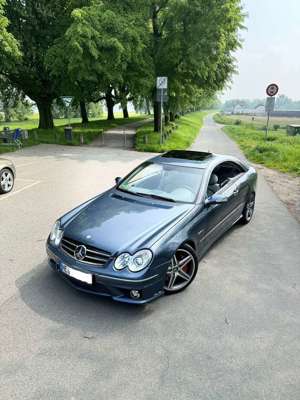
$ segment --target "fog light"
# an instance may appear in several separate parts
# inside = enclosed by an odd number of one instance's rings
[[[141,296],[140,292],[137,290],[131,290],[130,292],[130,296],[134,299],[139,299]]]

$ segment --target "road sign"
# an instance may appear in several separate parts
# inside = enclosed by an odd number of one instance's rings
[[[275,97],[268,97],[266,98],[265,109],[266,113],[270,113],[274,111],[275,103]]]
[[[272,97],[276,95],[278,93],[279,89],[278,85],[274,83],[273,83],[269,85],[268,84],[266,91],[267,95]]]
[[[166,89],[157,89],[156,97],[156,101],[159,102],[163,101],[162,102],[164,103],[168,102],[168,93]]]
[[[61,98],[64,103],[66,107],[69,107],[73,99],[73,97],[69,96],[65,96],[61,97]]]
[[[157,89],[167,89],[168,87],[168,78],[166,77],[157,77]]]

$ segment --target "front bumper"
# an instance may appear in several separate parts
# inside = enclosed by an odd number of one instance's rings
[[[48,242],[46,248],[48,256],[48,261],[51,268],[56,272],[69,284],[73,287],[78,290],[96,295],[110,297],[114,300],[121,302],[136,304],[144,304],[152,301],[163,295],[164,291],[163,289],[164,285],[166,266],[162,266],[161,272],[139,279],[129,279],[119,278],[101,273],[101,271],[90,270],[89,268],[76,266],[72,264],[72,259],[64,256],[58,248],[52,248]],[[93,277],[93,284],[88,284],[80,281],[69,276],[62,272],[61,267],[64,264],[81,271],[81,272],[92,273]],[[141,298],[137,299],[132,298],[130,294],[130,290],[138,290]]]

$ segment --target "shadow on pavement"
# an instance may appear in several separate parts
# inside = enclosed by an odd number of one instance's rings
[[[135,306],[116,302],[108,298],[91,295],[77,291],[71,287],[49,267],[46,261],[36,267],[30,272],[19,278],[16,282],[21,298],[29,308],[42,317],[52,320],[61,324],[85,330],[91,333],[107,333],[117,330],[121,330],[149,316],[154,310],[151,305],[143,306]]]

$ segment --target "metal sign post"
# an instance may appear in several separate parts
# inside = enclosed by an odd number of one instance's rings
[[[166,91],[168,87],[168,78],[166,77],[158,77],[157,80],[157,90],[160,91],[160,100],[159,98],[161,108],[160,111],[160,143],[162,146],[163,142],[163,111],[164,95],[164,91]]]
[[[266,141],[269,131],[269,127],[270,115],[272,111],[273,113],[275,106],[275,97],[279,90],[279,89],[278,85],[273,83],[273,84],[268,85],[266,89],[266,92],[269,97],[266,98],[265,109],[265,110],[267,114],[267,121],[265,137]]]

